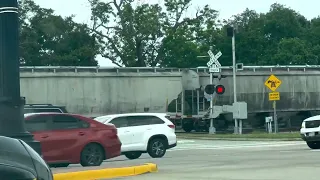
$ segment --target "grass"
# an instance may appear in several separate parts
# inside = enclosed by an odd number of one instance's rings
[[[252,132],[254,133],[238,135],[239,134],[206,134],[186,133],[177,133],[177,137],[180,138],[185,138],[189,139],[193,138],[202,139],[261,139],[261,140],[265,139],[269,139],[288,140],[296,140],[301,139],[300,134],[299,132],[295,132],[277,133],[278,134],[273,133],[271,134],[259,132]]]

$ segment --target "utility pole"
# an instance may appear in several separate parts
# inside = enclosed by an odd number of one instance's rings
[[[37,152],[41,155],[41,149],[39,141],[34,141],[33,135],[25,130],[24,121],[24,110],[25,98],[20,96],[20,84],[19,41],[18,39],[19,35],[18,10],[18,4],[17,0],[0,0],[0,71],[0,135],[23,140],[33,148]]]
[[[235,29],[233,25],[232,27],[228,27],[227,31],[227,35],[232,37],[232,53],[233,75],[233,93],[234,103],[238,102],[237,101],[237,92],[236,83],[237,85],[236,76],[236,54],[235,37]],[[234,118],[234,134],[242,134],[242,120],[240,120],[239,125],[238,127],[238,119]]]

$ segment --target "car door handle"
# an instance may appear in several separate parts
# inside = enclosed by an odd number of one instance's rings
[[[153,130],[150,128],[146,129],[149,130]]]
[[[84,134],[86,133],[82,132],[77,133],[81,136],[86,135]]]
[[[46,135],[42,135],[41,138],[48,138],[50,136]]]

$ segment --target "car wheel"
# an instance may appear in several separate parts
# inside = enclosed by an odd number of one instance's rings
[[[306,142],[309,148],[314,149],[320,149],[320,142],[316,141],[311,141],[313,142]]]
[[[165,140],[158,138],[154,138],[156,139],[153,139],[149,142],[147,151],[149,155],[153,158],[160,158],[164,156],[166,152],[167,148],[167,144]]]
[[[184,124],[183,123],[182,128],[184,131],[189,133],[190,132],[193,130],[193,124],[187,123],[188,124]]]
[[[141,152],[127,152],[123,154],[129,159],[135,159],[139,158],[142,154]]]
[[[81,153],[81,155],[80,164],[85,167],[86,166],[100,166],[102,163],[104,159],[104,151],[101,147],[100,145],[96,144],[87,144],[89,145],[85,146]]]

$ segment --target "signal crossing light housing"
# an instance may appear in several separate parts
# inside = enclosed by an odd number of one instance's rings
[[[225,87],[223,85],[219,85],[209,84],[205,87],[205,92],[210,95],[214,93],[215,92],[220,95],[224,94],[225,90]]]
[[[217,94],[221,95],[224,94],[225,90],[225,87],[222,85],[217,85],[215,88]]]
[[[234,35],[234,28],[230,26],[228,27],[227,28],[227,36],[229,37],[233,37]]]
[[[206,93],[211,95],[212,94],[215,92],[215,85],[213,84],[208,84],[207,86],[206,84],[205,91]]]

